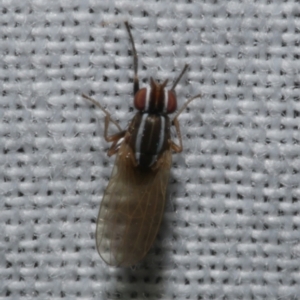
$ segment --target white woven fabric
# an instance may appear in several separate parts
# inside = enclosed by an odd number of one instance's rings
[[[0,2],[0,53],[1,57],[0,120],[0,299],[264,299],[300,299],[300,187],[299,75],[300,5],[294,0],[257,1],[253,0],[219,1],[215,0],[189,1],[76,0],[72,1],[5,0]],[[130,22],[139,57],[139,75],[144,85],[151,76],[159,80],[174,80],[186,62],[191,67],[177,88],[180,107],[189,96],[201,93],[203,97],[194,101],[180,117],[184,148],[183,153],[174,155],[166,210],[161,230],[153,247],[144,261],[133,269],[119,269],[106,266],[97,253],[94,238],[95,223],[104,189],[108,182],[114,161],[105,154],[109,146],[103,138],[104,115],[81,97],[81,93],[89,93],[106,107],[124,128],[134,113],[132,99],[132,60],[128,36],[123,23],[126,19]]]

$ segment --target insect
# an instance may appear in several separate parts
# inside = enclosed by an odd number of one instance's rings
[[[170,89],[166,88],[168,80],[159,83],[150,78],[150,85],[144,88],[139,89],[138,66],[138,58],[132,34],[128,22],[125,22],[132,48],[134,75],[133,83],[134,103],[137,112],[129,124],[127,130],[122,130],[117,122],[112,119],[109,113],[95,100],[85,95],[82,96],[89,100],[101,109],[105,114],[104,136],[106,141],[113,143],[108,151],[108,156],[117,155],[110,180],[104,194],[97,219],[96,232],[96,246],[101,257],[108,265],[126,267],[134,265],[144,258],[153,243],[159,229],[165,205],[167,185],[172,161],[172,151],[178,153],[182,151],[182,141],[178,119],[180,115],[191,101],[201,95],[196,95],[188,100],[170,121],[168,115],[175,112],[177,108],[177,102],[175,88],[189,66],[185,65],[182,71],[175,81]],[[179,145],[175,144],[171,139],[170,132],[171,125],[175,127]],[[113,135],[108,136],[108,127],[111,122],[118,128],[119,132]]]

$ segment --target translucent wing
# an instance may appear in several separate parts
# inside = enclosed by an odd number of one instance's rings
[[[168,149],[162,156],[162,164],[154,171],[142,171],[134,167],[132,157],[133,153],[127,144],[123,142],[118,152],[115,164],[110,181],[106,189],[101,205],[97,221],[96,238],[97,248],[100,255],[107,264],[117,266],[130,266],[135,264],[141,260],[146,254],[151,246],[157,234],[160,225],[165,204],[167,186],[171,164],[171,153]]]

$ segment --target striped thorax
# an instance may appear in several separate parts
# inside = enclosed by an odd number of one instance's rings
[[[154,166],[160,156],[164,151],[169,149],[170,129],[171,124],[168,115],[174,112],[177,107],[176,95],[174,91],[166,89],[167,80],[161,84],[157,83],[151,78],[149,87],[139,89],[135,95],[134,102],[135,107],[138,111],[130,124],[128,134],[129,132],[128,142],[135,156],[136,164],[142,169],[147,169]]]

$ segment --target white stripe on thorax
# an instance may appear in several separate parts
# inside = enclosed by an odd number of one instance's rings
[[[151,88],[152,87],[148,86],[146,88],[146,92],[145,107],[145,111],[148,111],[150,103],[150,96]]]
[[[166,112],[167,112],[167,110],[169,98],[168,95],[169,97],[168,91],[165,87],[164,90],[164,104],[163,111]]]
[[[145,127],[145,123],[148,116],[147,112],[142,115],[142,118],[139,127],[136,138],[135,148],[135,152],[136,160],[139,161],[141,149],[141,145],[143,136],[143,132]]]

